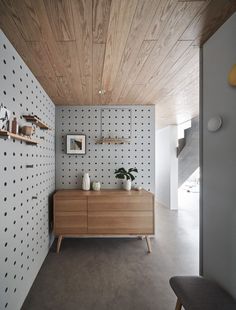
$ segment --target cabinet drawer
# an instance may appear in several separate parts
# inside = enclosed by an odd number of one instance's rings
[[[139,210],[146,211],[152,211],[153,209],[153,197],[143,196],[132,197],[112,196],[109,197],[103,196],[99,197],[88,197],[88,211],[141,211]]]
[[[87,211],[87,198],[84,198],[82,197],[78,199],[55,199],[54,202],[54,212],[58,212],[77,211]]]
[[[54,232],[56,235],[63,234],[72,234],[70,235],[76,234],[74,235],[81,233],[87,233],[87,212],[83,211],[79,212],[57,212],[54,217]]]
[[[122,235],[129,234],[153,234],[154,230],[153,225],[153,212],[149,211],[132,211],[134,212],[126,211],[102,211],[96,212],[88,212],[88,233],[95,234],[124,234]]]

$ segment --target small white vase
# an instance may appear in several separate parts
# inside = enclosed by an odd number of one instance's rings
[[[131,189],[131,180],[130,179],[128,180],[124,180],[123,185],[124,189],[128,191],[132,190]]]
[[[94,181],[92,185],[93,190],[96,191],[100,191],[101,187],[101,186],[100,182],[98,182]]]
[[[90,190],[90,180],[89,173],[84,173],[83,178],[82,185],[82,189],[85,190]]]

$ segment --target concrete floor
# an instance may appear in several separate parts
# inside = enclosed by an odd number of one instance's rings
[[[161,206],[157,207],[157,238],[152,240],[153,254],[147,254],[145,241],[134,239],[63,239],[60,255],[55,254],[55,243],[45,260],[45,261],[21,310],[126,310],[174,310],[176,298],[169,286],[168,280],[173,275],[198,274],[198,211],[195,204],[189,206],[183,205],[178,212],[169,210]]]

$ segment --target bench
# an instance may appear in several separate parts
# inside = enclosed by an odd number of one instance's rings
[[[236,310],[236,302],[231,295],[230,295],[223,289],[217,284],[212,281],[206,279],[202,277],[196,276],[175,276],[170,279],[170,285],[175,293],[177,297],[177,301],[175,310],[181,310],[183,306],[185,310]]]

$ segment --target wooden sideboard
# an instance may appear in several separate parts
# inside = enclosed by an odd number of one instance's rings
[[[148,252],[151,252],[150,235],[154,235],[155,228],[154,213],[154,195],[144,190],[138,191],[110,190],[95,191],[69,190],[59,190],[54,195],[54,234],[58,236],[57,249],[57,253],[59,253],[62,240],[64,237],[81,236],[136,236],[145,237],[148,248]]]

